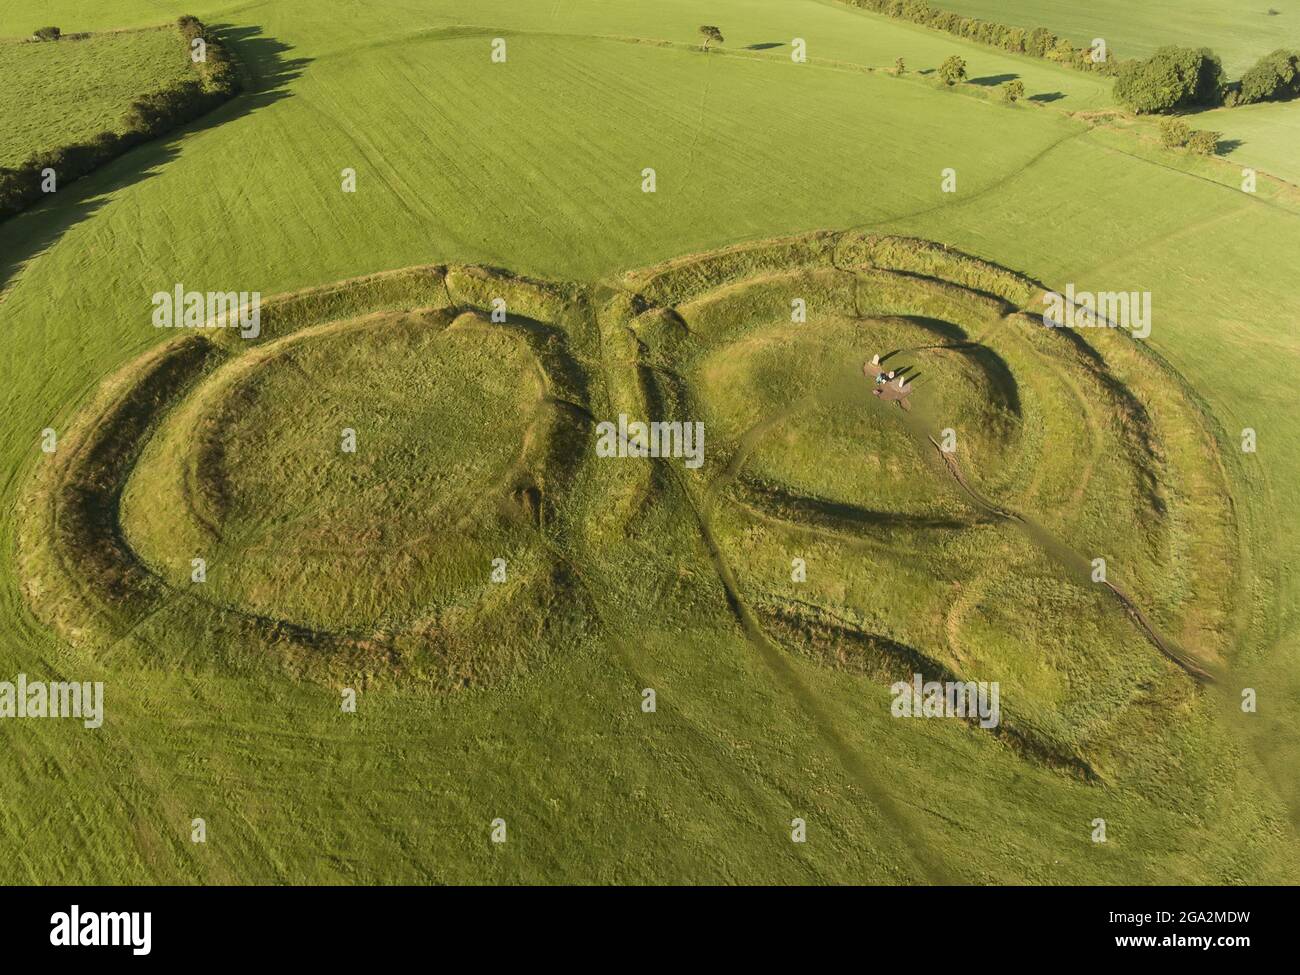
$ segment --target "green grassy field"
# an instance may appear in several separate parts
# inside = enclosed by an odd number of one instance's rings
[[[1241,3],[1236,0],[1152,0],[1138,4],[1112,0],[1095,0],[1085,5],[1063,0],[1019,0],[1009,3],[998,0],[947,0],[934,6],[993,21],[1026,27],[1045,26],[1080,45],[1090,44],[1095,37],[1103,37],[1113,52],[1124,58],[1149,56],[1158,47],[1169,44],[1193,47],[1209,46],[1223,58],[1225,70],[1236,77],[1261,56],[1281,46],[1294,46],[1300,39],[1300,5],[1293,0],[1272,0],[1266,3]]]
[[[0,166],[13,166],[39,151],[89,139],[103,131],[122,131],[121,118],[137,95],[194,75],[182,37],[170,26],[158,29],[101,34],[86,39],[34,44],[0,41],[0,74],[7,80],[0,94],[0,116],[7,120],[0,137]]]
[[[1294,184],[1300,185],[1300,117],[1300,101],[1267,103],[1198,113],[1189,121],[1196,127],[1222,132],[1220,152],[1232,161],[1275,175]]]
[[[149,26],[188,12],[215,26],[251,76],[248,92],[178,134],[135,150],[0,228],[1,480],[0,679],[19,673],[106,681],[106,722],[0,721],[0,879],[12,882],[1296,882],[1300,683],[1298,403],[1290,391],[1300,300],[1289,286],[1300,215],[1284,188],[1241,194],[1235,165],[1187,162],[1068,113],[1111,106],[1107,81],[824,2],[719,0],[708,16],[728,37],[722,53],[696,52],[697,4],[388,2],[336,9],[294,0],[233,4],[51,1],[36,19],[73,31]],[[1013,339],[1016,316],[988,310],[989,280],[967,279],[946,299],[845,247],[829,269],[794,247],[658,268],[677,256],[825,228],[909,235],[955,247],[1055,288],[1151,291],[1155,318],[1140,356],[1121,336],[1084,336],[1105,360]],[[971,483],[1040,521],[1069,552],[1105,550],[1117,580],[1168,635],[1224,673],[1204,690],[1030,535],[986,522],[906,426],[837,378],[880,344],[914,347],[954,325],[989,351],[915,359],[943,395],[918,387],[917,423],[971,430]],[[140,381],[176,334],[152,327],[150,295],[174,288],[287,294],[398,267],[483,263],[556,283],[549,287],[473,272],[387,278],[277,304],[258,343],[222,336],[167,395]],[[76,575],[40,501],[87,456],[122,466],[122,536],[154,575]],[[540,455],[523,448],[563,401],[600,420],[657,406],[708,420],[710,460],[699,472],[549,449],[586,440],[548,426]],[[957,722],[892,720],[886,682],[899,643],[954,671],[1006,683],[1008,722],[1030,745]],[[921,72],[960,52],[977,80],[1019,75],[1040,101],[1003,107],[982,83],[944,91]],[[950,531],[846,529],[840,517],[868,507],[975,522]],[[221,516],[205,605],[185,594],[187,565],[209,510]],[[747,430],[795,400],[808,404],[734,472],[728,466]],[[292,624],[348,631],[323,664],[310,641],[263,624],[270,609]],[[499,591],[472,572],[489,547],[526,571]],[[496,291],[506,292],[523,339],[484,320]],[[332,445],[347,425],[361,431],[357,468],[339,468]],[[792,287],[812,298],[806,333],[782,327]],[[226,490],[192,504],[193,473],[220,469]],[[356,540],[417,544],[411,561],[385,561]],[[417,533],[428,524],[462,540],[419,554]],[[33,585],[85,585],[54,610]],[[1088,761],[1092,780],[1040,754],[1047,747]],[[30,13],[4,9],[0,36],[29,32]],[[807,558],[811,588],[790,590],[793,556]],[[84,563],[116,571],[113,537]],[[810,64],[792,64],[786,46],[794,36],[808,39]],[[66,435],[67,453],[40,452],[45,427]],[[340,686],[360,688],[357,714],[340,712]],[[1259,690],[1259,714],[1236,708],[1242,686]],[[791,818],[808,820],[809,843],[790,843]],[[508,820],[509,843],[488,842],[493,818]],[[192,818],[207,820],[208,843],[190,843]],[[1258,431],[1258,453],[1240,452],[1242,428]],[[356,169],[357,193],[340,193],[342,169]],[[1090,841],[1095,817],[1108,820],[1108,843]],[[489,60],[496,36],[508,43],[506,64]]]

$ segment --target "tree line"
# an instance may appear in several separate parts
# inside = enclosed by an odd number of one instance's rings
[[[1118,73],[1118,64],[1109,57],[1097,57],[1091,47],[1077,48],[1068,40],[1043,27],[1023,28],[968,17],[934,7],[925,0],[843,0],[851,5],[972,40],[1010,52],[1048,59],[1082,70],[1111,75]]]
[[[1143,114],[1168,113],[1194,107],[1237,106],[1267,101],[1291,99],[1300,95],[1300,55],[1295,51],[1279,49],[1263,57],[1236,82],[1227,82],[1219,58],[1208,48],[1192,49],[1169,46],[1159,49],[1150,58],[1126,62],[1117,78],[1114,93],[1117,101],[1134,111]]]

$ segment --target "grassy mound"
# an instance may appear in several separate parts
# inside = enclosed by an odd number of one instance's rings
[[[674,419],[702,419],[711,439],[707,464],[678,474],[736,584],[736,595],[781,643],[841,668],[904,679],[918,671],[933,679],[998,680],[1003,687],[1006,731],[1025,752],[1092,776],[1113,774],[1093,761],[1113,742],[1124,711],[1153,695],[1171,714],[1185,705],[1192,686],[1174,668],[1181,659],[1201,678],[1225,650],[1232,568],[1207,570],[1197,587],[1186,587],[1187,556],[1203,547],[1233,548],[1232,518],[1225,487],[1190,452],[1173,457],[1174,443],[1208,443],[1201,414],[1170,373],[1125,335],[1047,329],[1029,310],[1043,307],[1034,283],[970,258],[920,241],[850,235],[797,239],[688,259],[624,281],[644,297],[622,316],[637,338],[645,402],[658,404]],[[872,397],[861,366],[872,353],[914,385],[910,413]],[[1106,580],[1130,588],[1117,594],[1089,574],[1097,557],[1106,559]],[[1159,622],[1149,632],[1134,624],[1133,612],[1145,605]],[[1188,657],[1162,624],[1193,648]],[[1159,402],[1159,423],[1145,403]]]
[[[960,725],[954,744],[1083,788],[1141,780],[1156,757],[1132,746],[1136,727],[1173,726],[1202,711],[1200,679],[1230,652],[1234,517],[1201,410],[1172,369],[1124,334],[1046,329],[1033,314],[1042,292],[1032,281],[944,247],[900,237],[821,232],[682,259],[585,287],[550,284],[483,267],[415,267],[269,300],[257,340],[206,329],[162,345],[104,384],[36,474],[21,507],[19,547],[26,597],[38,616],[99,659],[243,676],[278,671],[316,682],[454,689],[536,678],[546,663],[603,647],[629,656],[647,604],[669,625],[747,641],[753,655],[826,730],[840,720],[814,690],[864,693],[888,712],[887,686],[908,679],[996,681],[1002,690],[997,726]],[[593,423],[618,417],[704,423],[707,447],[698,469],[677,458],[600,458]],[[852,744],[828,731],[838,761],[898,836],[914,830]],[[861,364],[875,352],[914,383],[912,411],[873,398]],[[934,732],[885,720],[890,749],[926,749]],[[1104,555],[1112,588],[1088,578],[1091,557]],[[920,876],[943,879],[919,847]],[[356,452],[341,449],[346,430],[356,431]],[[956,451],[935,449],[951,431]]]
[[[174,584],[188,580],[192,553],[206,556],[212,598],[264,614],[281,614],[304,626],[332,629],[403,622],[435,601],[439,593],[471,603],[485,598],[486,567],[498,556],[525,564],[532,540],[516,529],[541,514],[521,507],[514,519],[496,517],[515,498],[533,498],[537,447],[545,441],[545,391],[540,371],[521,339],[467,314],[454,322],[447,313],[378,317],[296,335],[235,360],[168,421],[138,466],[124,497],[123,525],[134,548]],[[183,498],[185,506],[158,505],[159,496]],[[345,451],[347,431],[357,438],[355,452]]]
[[[52,568],[0,559],[3,673],[107,680],[108,721],[98,733],[53,720],[16,725],[3,755],[5,880],[27,883],[921,882],[910,847],[930,846],[964,883],[1291,883],[1300,873],[1296,845],[1300,565],[1300,403],[1291,385],[1299,304],[1285,255],[1300,252],[1296,212],[1262,179],[1257,195],[1240,192],[1240,166],[1299,157],[1267,118],[1243,136],[1213,118],[1192,123],[1247,141],[1226,160],[1193,160],[1068,113],[1111,106],[1110,81],[833,3],[715,0],[708,16],[728,37],[720,53],[698,51],[698,2],[442,0],[429,4],[196,3],[183,8],[216,25],[248,72],[249,97],[219,113],[234,124],[189,126],[80,181],[0,229],[0,315],[5,327],[3,534],[12,557],[18,507],[73,447],[100,381],[169,336],[148,326],[146,296],[175,286],[285,293],[384,269],[467,260],[587,283],[680,255],[832,225],[941,240],[1052,285],[1153,291],[1157,318],[1150,344],[1134,351],[1090,333],[1104,364],[1060,350],[1008,365],[1035,425],[994,443],[1029,457],[1062,451],[1029,495],[988,493],[1097,555],[1165,633],[1189,648],[1224,647],[1233,679],[1172,712],[1161,684],[1131,688],[1109,744],[1084,746],[1107,788],[1052,770],[1005,740],[958,722],[900,722],[889,715],[890,650],[937,656],[947,635],[932,624],[910,647],[876,633],[910,607],[868,606],[880,624],[790,604],[764,616],[752,584],[788,580],[790,563],[742,565],[752,614],[778,645],[769,660],[738,623],[672,464],[590,461],[564,493],[583,530],[547,535],[594,602],[600,632],[506,687],[449,695],[419,680],[363,693],[357,714],[340,714],[337,688],[269,673],[305,644],[192,639],[200,603],[179,599],[150,622],[140,602],[69,585],[68,572],[97,579],[115,539]],[[969,578],[949,598],[963,672],[999,677],[983,662],[995,656],[1044,702],[1055,679],[1003,617],[1068,607],[1057,566],[983,511],[937,489],[930,500],[978,522],[952,534],[988,561],[1024,557],[1025,588]],[[589,376],[593,417],[639,412],[674,371],[646,353],[686,331],[670,309],[692,299],[678,284],[659,297],[618,277],[591,308],[564,309],[565,350]],[[267,338],[375,312],[471,305],[472,288],[448,294],[442,270],[413,269],[262,308]],[[43,21],[79,31],[153,25],[165,16],[153,0],[48,1],[38,22],[22,3],[0,8],[0,34],[17,40]],[[869,246],[876,267],[909,269],[1017,303],[988,266],[878,238]],[[1179,17],[1122,36],[1097,11],[1078,18],[1081,43],[1101,33],[1122,56],[1144,43],[1209,43],[1234,62],[1219,26]],[[1120,380],[1146,412],[1128,411],[1132,450],[1150,441],[1142,484],[1082,424],[1117,419],[1104,377]],[[850,240],[830,237],[767,254],[732,252],[721,262],[788,275],[829,249],[856,276]],[[1148,542],[1107,532],[1111,516],[1152,489],[1165,506],[1145,581]],[[89,632],[112,606],[124,613],[91,657],[33,615],[30,606]],[[724,519],[756,532],[746,465],[709,524],[733,548]],[[844,759],[857,755],[913,818],[896,831]],[[780,469],[771,443],[752,456],[807,496],[836,487],[826,475]],[[1033,408],[1029,379],[1060,361],[1054,411]],[[966,58],[971,83],[942,90],[931,72],[953,53]],[[842,550],[847,533],[808,513],[809,538]],[[352,686],[373,657],[327,646]],[[1163,662],[1135,626],[1127,629],[1126,659]],[[1070,667],[1069,634],[1049,631],[1052,668]],[[510,844],[488,845],[484,826],[498,815],[510,820]],[[879,530],[859,547],[907,546],[903,529]],[[897,408],[877,430],[912,451]],[[1011,77],[1027,88],[1018,106],[992,102]],[[1236,699],[1244,686],[1259,690],[1259,713],[1245,716]],[[192,816],[209,821],[212,843],[190,843]],[[916,592],[942,588],[926,563],[917,566]],[[808,819],[809,843],[789,843],[791,817]],[[1112,468],[1132,484],[1120,495],[1102,488]],[[38,433],[57,429],[59,454],[42,454]],[[342,168],[357,169],[358,193],[340,193]],[[1106,845],[1088,839],[1095,816],[1110,824]],[[807,39],[809,64],[789,60],[794,37]],[[958,169],[959,192],[940,192],[943,168]],[[658,690],[658,713],[641,711],[641,688]],[[658,193],[640,192],[644,167],[658,170]],[[508,62],[489,59],[495,36],[509,42]],[[1258,431],[1258,453],[1241,452],[1244,427]],[[1031,718],[1007,688],[1009,721]],[[1276,17],[1248,13],[1275,34],[1290,14]],[[91,528],[64,505],[63,530]],[[863,568],[897,583],[898,563]],[[1151,359],[1163,353],[1195,393]],[[50,546],[24,529],[23,553]],[[817,585],[822,557],[803,551]],[[1182,419],[1197,394],[1203,420]],[[196,384],[225,360],[201,362]],[[958,455],[975,444],[961,423]],[[1215,607],[1233,592],[1233,620]],[[1085,702],[1104,716],[1104,691]]]
[[[492,301],[407,312],[381,311],[303,328],[288,325],[340,296],[336,288],[271,302],[268,319],[282,336],[247,345],[207,330],[183,337],[139,361],[108,385],[41,480],[39,509],[58,529],[57,544],[28,552],[37,608],[74,639],[99,647],[115,647],[126,631],[146,657],[153,631],[180,626],[196,645],[232,663],[273,650],[292,671],[319,678],[362,672],[415,674],[449,686],[503,679],[554,648],[549,632],[586,623],[552,611],[583,596],[551,549],[564,530],[566,485],[581,471],[580,437],[587,423],[582,370],[566,355],[562,330],[517,313],[493,322]],[[440,271],[422,269],[347,286],[343,307],[358,308],[407,292],[403,285],[438,283],[433,295],[448,293]],[[542,307],[536,288],[471,268],[448,273],[465,290],[475,282],[513,308]],[[66,614],[40,580],[57,566],[87,599]],[[81,578],[75,562],[94,555],[107,569]]]
[[[1232,565],[1199,576],[1181,557],[1227,544],[1233,521],[1214,475],[1187,473],[1165,444],[1203,435],[1196,407],[1132,340],[1099,332],[1105,355],[1077,333],[1047,329],[1024,309],[1039,292],[1029,281],[940,247],[899,238],[820,234],[697,257],[625,276],[594,311],[590,295],[481,268],[415,268],[269,301],[258,342],[213,329],[186,336],[146,356],[107,386],[38,483],[27,557],[37,611],[75,637],[119,647],[124,629],[145,646],[155,626],[180,626],[228,660],[274,651],[296,672],[318,676],[362,670],[432,675],[446,685],[516,674],[533,652],[546,655],[549,628],[579,633],[595,623],[579,574],[626,525],[663,506],[691,511],[739,593],[799,651],[840,660],[842,641],[885,655],[867,670],[903,672],[922,660],[932,672],[1005,682],[1016,735],[1078,767],[1141,686],[1187,692],[1144,638],[1177,659],[1178,638],[1207,666],[1223,653]],[[593,376],[601,413],[704,423],[709,445],[698,471],[670,461],[610,464],[589,478]],[[912,384],[912,411],[874,398],[861,364],[873,353]],[[1122,607],[1086,571],[1095,556],[1107,559],[1107,581],[1137,593]],[[1140,629],[1120,609],[1141,607],[1157,622]],[[1068,430],[1084,431],[1078,450],[1058,448]],[[797,580],[789,570],[794,560],[816,567]],[[1160,403],[1159,429],[1143,400]]]

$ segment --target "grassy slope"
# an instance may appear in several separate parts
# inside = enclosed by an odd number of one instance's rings
[[[143,148],[0,230],[0,251],[30,261],[0,302],[7,342],[0,360],[6,509],[34,458],[38,430],[66,415],[104,373],[159,337],[148,325],[148,294],[172,283],[276,291],[434,259],[481,259],[552,276],[588,277],[733,240],[826,225],[873,224],[948,241],[1054,282],[1153,289],[1158,317],[1153,342],[1201,389],[1229,433],[1248,423],[1261,431],[1240,503],[1253,520],[1254,568],[1267,583],[1244,656],[1258,666],[1268,715],[1296,673],[1295,576],[1281,568],[1300,555],[1296,505],[1300,408],[1286,392],[1300,300],[1286,291],[1281,256],[1300,247],[1300,216],[1117,151],[1046,109],[1006,110],[912,81],[601,41],[512,34],[508,66],[489,66],[486,38],[410,33],[456,20],[454,2],[367,7],[363,18],[289,1],[192,10],[290,45],[284,58],[309,60],[278,100],[251,95],[169,145]],[[11,787],[0,801],[0,842],[11,851],[6,880],[914,879],[870,804],[856,801],[830,748],[730,624],[692,531],[666,524],[651,543],[692,566],[702,611],[675,616],[621,568],[631,553],[611,553],[601,571],[623,596],[606,649],[589,648],[530,683],[441,701],[415,692],[363,695],[360,715],[340,716],[333,691],[278,683],[259,686],[206,674],[110,673],[108,724],[93,734],[64,722],[0,722],[0,768]],[[917,816],[920,836],[964,856],[952,862],[962,879],[1111,880],[1295,879],[1294,848],[1271,845],[1258,784],[1236,773],[1202,714],[1172,736],[1184,767],[1142,795],[1094,790],[1036,770],[960,730],[887,719],[882,689],[800,665],[829,720],[866,753],[892,756],[891,789]],[[885,65],[902,53],[916,69],[963,49],[977,74],[1027,62],[828,5],[732,2],[710,17],[741,43],[808,36],[812,53]],[[691,38],[698,17],[684,1],[651,7],[586,3],[515,14],[506,3],[478,4],[460,20],[566,32]],[[94,674],[29,620],[7,563],[0,578],[0,672]],[[159,5],[122,0],[79,21],[49,12],[66,30],[156,22]],[[265,79],[277,71],[266,44],[250,31],[234,47]],[[1035,63],[1044,90],[1077,90],[1089,77]],[[1264,736],[1280,768],[1294,757],[1294,728],[1274,727]],[[499,851],[485,843],[486,822],[509,817],[514,843]],[[796,849],[785,837],[791,815],[808,815],[814,842]],[[660,713],[647,721],[635,707],[641,686],[660,688]],[[1093,815],[1118,824],[1106,849],[1086,841]],[[354,199],[337,194],[338,169],[357,166],[362,188]],[[659,194],[646,198],[637,185],[643,165],[659,168]],[[961,193],[940,196],[938,169],[957,166]],[[187,843],[189,818],[209,819],[208,847]],[[4,12],[0,33],[30,29]]]
[[[0,166],[16,164],[37,151],[87,139],[105,130],[118,130],[121,117],[137,95],[189,76],[192,71],[182,40],[173,28],[99,35],[85,40],[38,44],[0,43],[0,75],[7,80],[0,93],[0,116],[7,120],[0,134]]]

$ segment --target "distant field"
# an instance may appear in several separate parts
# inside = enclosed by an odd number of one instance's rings
[[[1195,127],[1222,132],[1221,153],[1244,166],[1251,166],[1300,185],[1300,100],[1286,102],[1266,103],[1200,113],[1188,120]]]
[[[1262,0],[1243,3],[1238,0],[1156,0],[1134,4],[1123,0],[1101,0],[1083,5],[1069,0],[934,0],[936,6],[991,20],[1023,26],[1045,26],[1082,45],[1097,37],[1105,38],[1114,54],[1122,58],[1146,56],[1162,45],[1208,46],[1222,58],[1229,79],[1235,79],[1261,56],[1280,47],[1300,48],[1300,0]],[[1220,152],[1243,166],[1250,166],[1294,183],[1300,183],[1300,102],[1250,106],[1199,114],[1191,124],[1224,133]]]
[[[0,117],[5,120],[0,129],[0,166],[12,165],[39,151],[90,138],[105,130],[118,131],[121,117],[138,94],[193,75],[182,38],[172,26],[97,35],[87,39],[39,43],[0,42]]]
[[[1146,56],[1162,45],[1209,46],[1220,55],[1229,74],[1239,74],[1260,56],[1278,47],[1300,45],[1300,0],[1093,0],[1084,4],[1074,0],[931,0],[934,6],[993,21],[1026,27],[1045,26],[1081,45],[1101,36],[1120,58]]]

